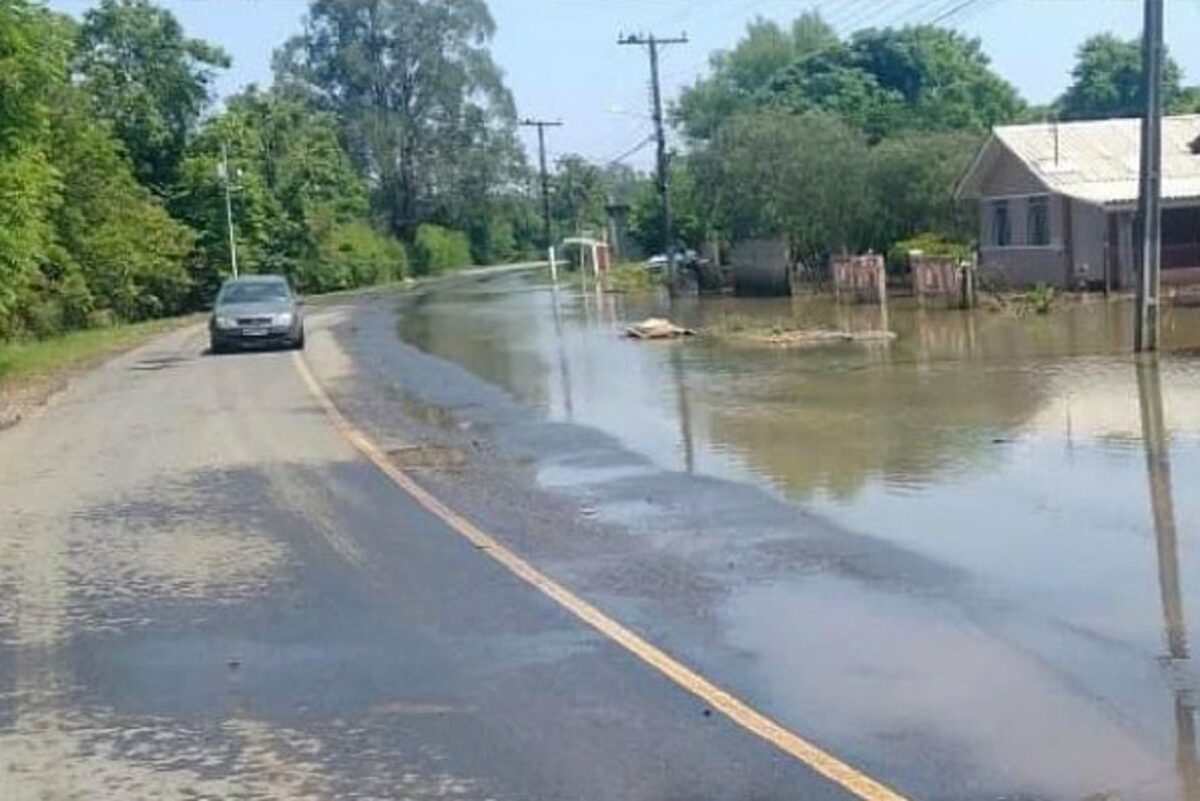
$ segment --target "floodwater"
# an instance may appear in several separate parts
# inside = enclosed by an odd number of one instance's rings
[[[922,309],[908,299],[893,299],[886,316],[893,342],[786,349],[739,345],[707,335],[676,342],[637,342],[618,336],[626,322],[657,314],[701,330],[749,324],[868,330],[885,325],[876,306],[839,306],[823,298],[767,299],[601,296],[571,280],[552,292],[543,275],[514,274],[434,289],[406,307],[398,322],[403,340],[457,362],[552,419],[600,428],[663,469],[752,483],[849,531],[869,536],[963,575],[970,602],[921,590],[881,597],[879,589],[815,576],[739,587],[720,610],[733,645],[757,656],[756,669],[775,701],[825,723],[821,733],[884,772],[913,773],[912,763],[932,763],[942,797],[965,797],[985,787],[1034,798],[1135,798],[1200,800],[1195,731],[1196,674],[1189,657],[1188,625],[1200,621],[1200,394],[1200,308],[1173,305],[1164,314],[1164,353],[1156,364],[1140,364],[1131,355],[1133,304],[1099,299],[1034,316]],[[547,486],[568,485],[575,477],[557,468],[540,476]]]

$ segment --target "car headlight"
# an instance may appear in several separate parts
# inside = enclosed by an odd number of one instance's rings
[[[216,327],[224,329],[232,328],[236,327],[236,320],[232,317],[224,315],[215,315],[215,321]]]
[[[290,312],[283,312],[275,314],[273,318],[273,324],[277,326],[290,326],[293,321],[293,313],[289,311]]]

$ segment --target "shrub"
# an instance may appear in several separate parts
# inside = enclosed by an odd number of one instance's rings
[[[318,248],[318,263],[307,265],[296,279],[302,291],[311,292],[332,291],[376,284],[403,277],[408,272],[407,255],[402,244],[393,238],[378,231],[364,220],[353,220],[334,224],[322,233]]]
[[[930,232],[924,232],[895,243],[887,253],[887,267],[890,272],[906,272],[909,267],[909,252],[919,251],[928,256],[950,258],[961,260],[970,259],[971,249],[968,244],[948,238],[941,234]]]
[[[472,262],[470,246],[467,236],[459,231],[431,224],[423,224],[418,227],[412,249],[414,271],[421,275],[433,274],[446,270],[469,266]]]

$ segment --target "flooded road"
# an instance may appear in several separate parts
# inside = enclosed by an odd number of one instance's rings
[[[538,276],[507,276],[437,289],[402,302],[398,322],[400,338],[434,355],[455,361],[554,423],[572,423],[603,431],[645,461],[537,460],[537,481],[558,492],[587,491],[601,520],[643,530],[662,549],[738,552],[752,539],[776,560],[769,577],[730,576],[714,613],[727,643],[750,658],[757,688],[784,720],[803,721],[884,776],[899,776],[922,797],[975,797],[1200,799],[1194,716],[1196,673],[1189,659],[1188,624],[1200,619],[1200,537],[1192,522],[1200,518],[1200,308],[1171,307],[1164,320],[1165,355],[1158,367],[1139,367],[1130,355],[1132,304],[1095,302],[1032,317],[922,310],[901,300],[888,309],[892,343],[787,350],[739,346],[709,336],[676,343],[633,342],[617,336],[625,323],[658,313],[700,330],[771,324],[863,330],[881,327],[877,308],[835,306],[819,299],[762,300],[600,296],[571,285],[553,293]],[[704,523],[703,536],[646,523],[656,484],[646,481],[644,504],[602,488],[637,481],[652,470],[720,479],[714,495],[734,484],[755,486],[795,511],[768,526],[754,516]],[[890,549],[894,556],[867,560],[798,556],[788,547],[789,535],[800,542],[808,515]]]

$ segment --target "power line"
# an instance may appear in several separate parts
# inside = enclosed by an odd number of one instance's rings
[[[655,137],[653,133],[649,133],[637,142],[636,144],[614,156],[603,160],[606,165],[614,165],[619,163],[642,150],[648,145],[655,141]]]
[[[973,6],[982,1],[980,0],[964,0],[931,20],[928,24],[935,25],[948,19],[956,15],[960,12]]]

